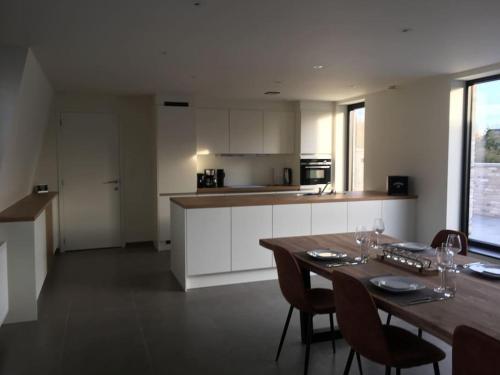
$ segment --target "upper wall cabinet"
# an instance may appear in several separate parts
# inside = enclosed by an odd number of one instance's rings
[[[300,154],[332,154],[332,115],[331,111],[305,110],[301,110],[301,127],[300,125],[301,132],[301,145]]]
[[[263,112],[255,110],[230,110],[230,133],[229,152],[235,154],[259,154],[263,153]]]
[[[264,137],[263,152],[266,154],[290,154],[294,152],[295,132],[295,113],[291,112],[282,112],[266,111],[264,114]]]
[[[229,111],[222,109],[197,109],[195,114],[196,118],[197,153],[202,154],[206,153],[215,154],[229,153]]]

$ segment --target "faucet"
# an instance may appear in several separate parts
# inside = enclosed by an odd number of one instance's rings
[[[318,196],[322,196],[324,192],[328,186],[329,184],[330,186],[331,182],[327,182],[329,183],[326,183],[324,187],[322,188],[324,189],[318,188]],[[332,185],[332,189],[330,193],[330,194],[334,194],[336,192],[333,190],[333,186]]]

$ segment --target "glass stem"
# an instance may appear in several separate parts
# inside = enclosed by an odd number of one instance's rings
[[[443,291],[446,287],[446,268],[442,268],[444,269],[441,272],[441,289],[443,289]]]

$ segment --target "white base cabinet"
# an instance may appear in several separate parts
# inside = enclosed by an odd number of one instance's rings
[[[277,277],[272,252],[259,246],[259,239],[334,233],[343,233],[353,231],[357,225],[366,225],[370,230],[374,219],[380,217],[384,219],[387,234],[402,240],[411,241],[415,239],[415,199],[396,199],[390,200],[273,205],[260,206],[186,209],[174,203],[171,207],[172,229],[172,271],[184,290],[201,287],[273,279]]]
[[[311,231],[313,235],[316,235],[332,233],[344,233],[348,231],[347,224],[347,202],[332,203],[324,203],[312,204],[312,220]]]
[[[273,225],[272,221],[273,215],[273,206],[252,206],[250,207],[232,207],[231,214],[231,271],[268,268],[272,267],[272,252],[264,248],[259,245],[259,240],[263,238],[271,238],[273,233]]]
[[[186,224],[188,235],[186,239],[187,257],[187,275],[198,275],[214,273],[227,272],[231,271],[231,233],[230,208],[208,208],[206,209],[193,209],[187,211]]]
[[[0,327],[3,323],[7,315],[9,308],[8,281],[7,256],[7,246],[5,242],[1,242],[0,245]]]
[[[373,200],[371,201],[364,201],[348,202],[348,215],[347,219],[348,227],[348,232],[354,232],[357,226],[364,226],[370,231],[373,225],[374,219],[381,217],[382,207],[382,201],[378,200]]]

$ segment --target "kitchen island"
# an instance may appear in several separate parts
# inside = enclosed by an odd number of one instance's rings
[[[334,233],[353,232],[358,225],[365,225],[370,229],[375,218],[382,217],[386,227],[385,233],[394,237],[410,241],[415,239],[415,210],[416,196],[390,196],[381,192],[358,192],[321,195],[291,194],[269,194],[230,196],[184,197],[171,197],[171,220],[172,242],[171,265],[172,271],[184,290],[200,287],[273,279],[277,277],[272,254],[259,245],[259,239]]]

